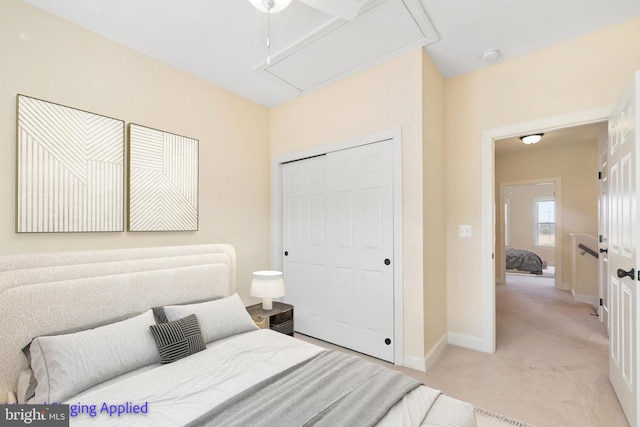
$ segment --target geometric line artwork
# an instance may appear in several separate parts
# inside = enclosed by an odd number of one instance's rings
[[[20,233],[53,232],[101,232],[124,231],[124,121],[111,118],[21,95],[17,96],[17,200],[16,231]]]
[[[130,123],[129,128],[129,231],[198,231],[198,182],[199,177],[198,166],[198,140]]]

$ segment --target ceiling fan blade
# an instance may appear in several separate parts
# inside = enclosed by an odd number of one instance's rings
[[[330,15],[334,15],[346,20],[353,20],[358,14],[361,8],[361,4],[356,0],[299,0],[303,3],[307,5]]]

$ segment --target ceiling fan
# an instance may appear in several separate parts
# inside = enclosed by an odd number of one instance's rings
[[[342,19],[351,21],[356,18],[361,9],[361,5],[358,0],[298,0],[298,1],[324,13],[335,16]],[[271,31],[270,18],[271,14],[279,12],[285,9],[290,4],[292,0],[248,0],[258,11],[267,13],[266,46],[267,51],[266,62],[268,68],[271,64]]]
[[[361,8],[361,4],[356,0],[298,0],[298,1],[327,14],[335,16],[347,20],[353,20],[358,14]],[[254,7],[261,11],[269,13],[276,13],[285,9],[290,4],[292,0],[249,0]]]

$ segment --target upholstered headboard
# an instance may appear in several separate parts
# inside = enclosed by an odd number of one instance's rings
[[[223,244],[198,245],[40,254],[0,256],[0,402],[4,402],[9,391],[15,391],[19,371],[28,365],[21,349],[36,336],[87,327],[142,312],[152,307],[196,300],[219,295],[226,296],[235,293],[235,252],[232,246]]]

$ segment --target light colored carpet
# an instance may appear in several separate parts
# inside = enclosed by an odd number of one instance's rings
[[[441,357],[426,374],[406,368],[395,368],[448,395],[471,403],[475,406],[539,427],[624,427],[628,424],[608,379],[608,341],[605,329],[590,305],[573,302],[568,292],[556,290],[553,286],[553,279],[546,278],[508,275],[507,283],[496,287],[496,301],[497,351],[492,355],[449,345],[444,350]],[[300,338],[335,349],[340,348],[296,334]],[[479,426],[492,426],[483,422],[495,420],[483,420],[478,416]],[[394,367],[387,363],[363,356],[372,361]]]
[[[495,412],[475,407],[474,410],[476,417],[477,427],[534,427],[529,424],[503,415]]]
[[[496,286],[496,299],[497,351],[493,356],[453,346],[447,346],[441,358],[424,377],[425,384],[473,404],[529,423],[537,427],[605,427],[624,426],[628,425],[608,379],[608,341],[605,329],[590,305],[573,302],[568,292],[556,290],[553,286],[553,279],[508,275],[506,284]]]

